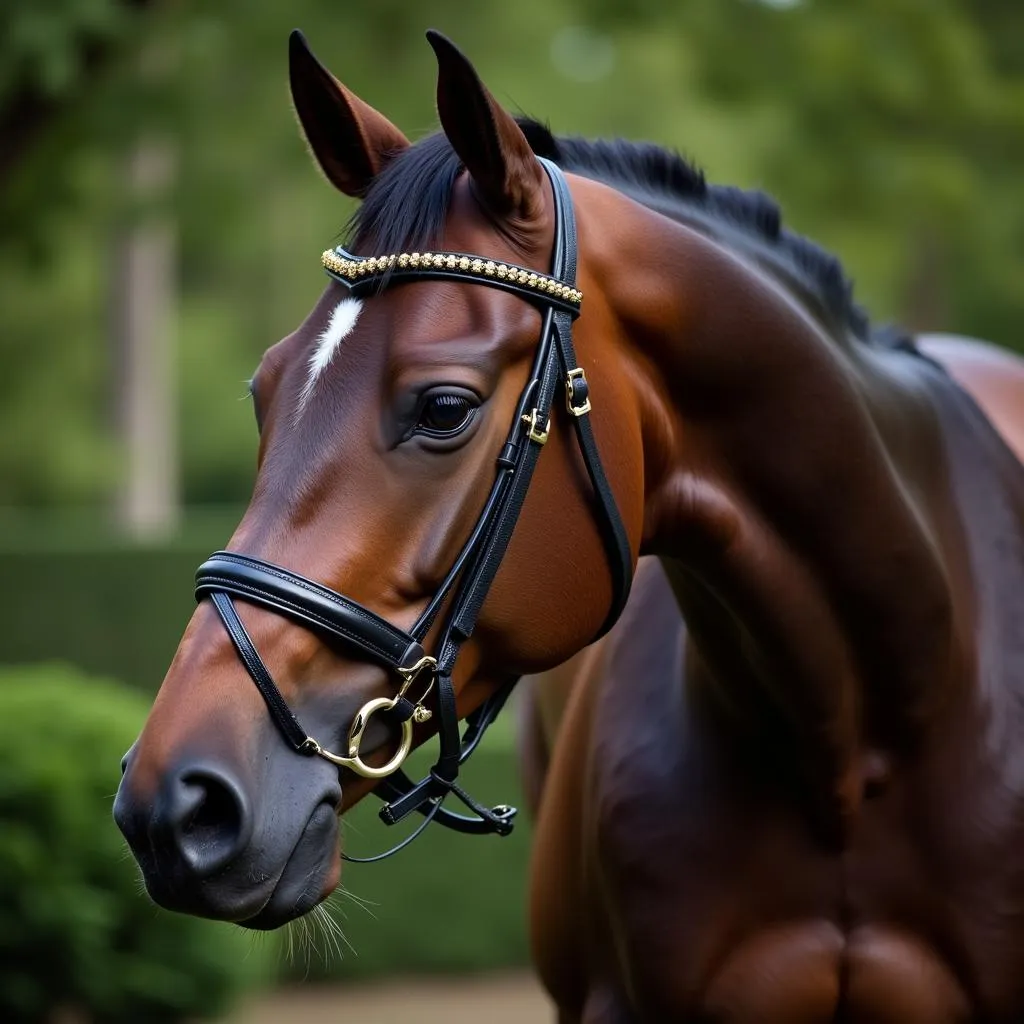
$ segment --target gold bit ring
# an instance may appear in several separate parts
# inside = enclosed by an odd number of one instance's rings
[[[376,779],[386,777],[398,769],[411,751],[413,739],[412,721],[408,718],[401,723],[401,738],[398,749],[387,763],[379,767],[368,765],[362,760],[359,751],[363,735],[372,716],[379,711],[390,710],[398,703],[397,698],[380,697],[367,702],[356,715],[349,730],[348,741],[348,756],[342,756],[327,750],[311,738],[306,739],[311,752],[338,766],[348,768],[362,777]]]

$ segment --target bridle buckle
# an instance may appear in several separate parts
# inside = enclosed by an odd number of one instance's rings
[[[528,435],[530,440],[542,446],[546,443],[549,437],[550,420],[546,419],[542,427],[539,423],[540,414],[538,408],[533,408],[530,413],[522,415],[522,421],[529,426]]]
[[[579,417],[590,412],[592,408],[589,395],[589,384],[586,379],[585,372],[582,368],[578,367],[568,371],[566,378],[566,407],[568,412],[574,416]]]
[[[424,703],[434,686],[437,664],[436,658],[430,655],[421,657],[414,665],[406,668],[398,667],[397,671],[402,677],[403,681],[395,700],[403,698],[411,686],[423,672],[429,672],[429,680],[424,690],[415,705],[412,718],[416,723],[423,724],[432,717],[432,712]]]

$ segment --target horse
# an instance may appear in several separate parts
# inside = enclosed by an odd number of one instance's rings
[[[315,161],[334,188],[361,200],[348,243],[321,256],[330,282],[304,323],[266,352],[251,383],[260,443],[254,495],[227,547],[199,567],[196,608],[138,739],[126,756],[114,811],[154,901],[171,909],[271,929],[311,910],[340,883],[339,817],[366,795],[383,796],[386,822],[416,814],[470,832],[508,832],[513,809],[483,807],[458,784],[458,768],[519,678],[584,663],[567,692],[537,798],[529,919],[534,961],[562,1024],[1019,1020],[1024,1013],[1023,760],[1017,755],[1024,719],[1024,467],[965,387],[910,335],[870,324],[836,259],[783,227],[777,206],[763,195],[709,185],[687,161],[653,145],[565,138],[505,110],[453,43],[433,32],[440,131],[415,142],[326,71],[298,34],[290,39],[290,82],[296,112]],[[401,767],[408,750],[437,734],[441,752],[429,776],[414,784]]]

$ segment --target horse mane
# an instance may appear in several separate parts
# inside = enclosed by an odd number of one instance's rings
[[[667,215],[681,219],[694,213],[737,229],[815,294],[828,314],[862,340],[873,336],[866,312],[854,301],[852,284],[837,258],[810,240],[783,227],[780,208],[773,198],[760,191],[708,184],[702,171],[676,152],[651,143],[554,136],[546,125],[526,117],[517,120],[534,152],[570,172],[598,180]],[[390,253],[430,248],[442,232],[454,183],[463,166],[442,132],[425,137],[390,161],[368,190],[347,228],[351,247],[356,252]]]

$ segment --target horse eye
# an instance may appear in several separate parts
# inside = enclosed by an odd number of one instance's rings
[[[476,411],[477,406],[469,397],[463,394],[441,392],[428,395],[421,408],[415,432],[435,437],[447,437],[457,434],[468,426]]]

